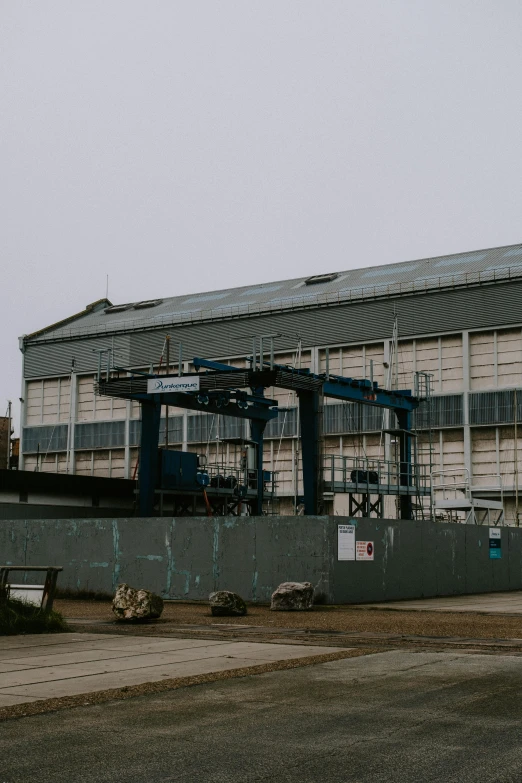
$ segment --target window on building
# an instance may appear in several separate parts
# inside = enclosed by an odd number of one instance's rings
[[[67,450],[67,435],[68,425],[63,424],[61,425],[56,425],[29,427],[24,427],[23,432],[23,452],[28,453],[37,452],[41,453],[63,451]]]

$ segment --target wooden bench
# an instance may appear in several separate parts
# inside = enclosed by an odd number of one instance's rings
[[[8,597],[16,598],[38,606],[44,611],[48,612],[52,610],[58,575],[64,568],[55,566],[26,566],[0,565],[0,592],[7,592]],[[16,584],[9,582],[8,578],[10,572],[46,572],[46,576],[44,584],[35,585],[29,584]]]

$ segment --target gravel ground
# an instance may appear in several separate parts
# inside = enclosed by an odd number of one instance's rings
[[[520,660],[503,656],[463,656],[453,651],[433,654],[398,650],[309,666],[211,682],[164,692],[149,692],[132,699],[116,699],[102,704],[86,700],[75,708],[0,723],[1,781],[8,783],[520,783],[522,766],[521,724],[522,720],[522,677]]]
[[[311,612],[271,612],[267,606],[249,606],[246,617],[212,617],[207,604],[184,602],[166,602],[162,618],[151,623],[133,624],[117,623],[112,613],[110,601],[78,600],[60,599],[55,601],[55,609],[63,614],[66,619],[86,620],[85,631],[114,632],[153,636],[171,633],[186,633],[191,637],[190,629],[228,634],[234,636],[234,627],[248,626],[267,631],[266,641],[273,641],[285,635],[285,630],[295,633],[300,629],[321,634],[335,633],[386,634],[404,636],[432,637],[434,642],[453,639],[486,640],[520,640],[522,646],[522,617],[473,613],[447,613],[423,611],[376,610],[362,607],[330,606],[315,606]],[[90,704],[95,704],[176,689],[208,682],[315,664],[322,660],[334,660],[344,657],[355,657],[389,649],[389,639],[361,641],[357,648],[324,656],[280,662],[228,672],[169,680],[63,699],[56,699],[0,709],[0,721]],[[335,646],[350,646],[354,642],[348,638],[336,637]],[[325,644],[317,637],[315,643]],[[314,643],[309,637],[305,643]],[[82,629],[74,626],[75,632]],[[97,621],[102,624],[92,626]]]
[[[268,628],[304,629],[318,631],[374,633],[479,639],[522,639],[522,617],[505,615],[490,615],[475,613],[447,613],[423,611],[412,611],[382,610],[346,607],[318,606],[309,612],[272,612],[265,606],[249,606],[246,617],[212,617],[207,605],[184,602],[166,602],[162,618],[153,624],[135,625],[124,625],[115,621],[109,601],[55,600],[55,608],[67,618],[114,622],[117,627],[127,629],[132,633],[154,634],[180,630],[184,626],[260,626]]]

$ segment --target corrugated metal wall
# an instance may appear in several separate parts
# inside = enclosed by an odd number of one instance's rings
[[[286,334],[277,341],[277,350],[293,350],[299,334],[305,346],[326,345],[383,339],[391,336],[395,308],[398,315],[401,337],[415,335],[499,326],[522,322],[522,281],[512,281],[508,283],[465,289],[447,290],[423,295],[364,302],[341,306],[273,314],[268,316],[219,321],[161,330],[72,341],[27,344],[25,358],[25,376],[30,378],[68,374],[74,359],[76,372],[96,371],[99,349],[113,349],[116,363],[122,366],[140,366],[159,360],[166,332],[171,335],[173,342],[182,341],[186,361],[196,355],[207,357],[243,355],[251,351],[252,335],[279,332]]]
[[[118,335],[113,337],[104,337],[93,339],[54,343],[30,343],[26,346],[25,355],[25,378],[65,375],[69,375],[73,367],[78,372],[97,371],[100,350],[112,350],[114,359],[112,363],[126,367],[130,365],[130,335]]]

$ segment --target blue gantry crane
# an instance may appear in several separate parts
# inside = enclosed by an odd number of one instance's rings
[[[152,516],[158,480],[159,439],[161,407],[166,405],[209,413],[215,413],[250,420],[250,438],[256,449],[257,496],[251,506],[252,513],[262,514],[265,478],[263,471],[263,435],[267,423],[278,416],[278,402],[265,396],[266,389],[277,387],[295,391],[298,396],[304,497],[304,513],[310,515],[319,513],[321,467],[319,450],[321,397],[328,397],[345,402],[355,402],[395,411],[398,425],[396,432],[399,443],[399,480],[400,518],[412,519],[412,494],[414,481],[412,467],[411,418],[420,401],[407,390],[387,390],[370,380],[349,378],[328,374],[316,374],[306,370],[275,364],[273,360],[257,363],[254,356],[250,368],[239,368],[201,358],[192,360],[196,373],[169,378],[141,373],[130,377],[110,378],[110,372],[98,378],[98,394],[135,400],[141,405],[141,445],[139,469],[139,515]]]

